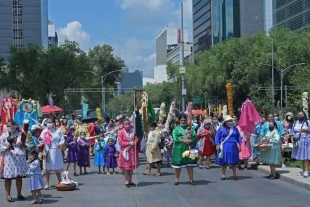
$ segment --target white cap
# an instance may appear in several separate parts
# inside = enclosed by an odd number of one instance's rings
[[[233,121],[234,119],[229,115],[228,115],[224,117],[224,122],[229,121]]]
[[[31,130],[40,129],[41,129],[41,127],[37,125],[32,125]]]

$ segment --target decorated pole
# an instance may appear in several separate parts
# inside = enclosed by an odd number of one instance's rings
[[[142,92],[141,97],[142,111],[142,115],[143,131],[146,132],[147,132],[147,127],[148,129],[147,124],[148,114],[147,110],[148,100],[148,96],[146,92]]]
[[[304,92],[302,96],[303,111],[305,112],[307,117],[309,117],[308,112],[308,93],[306,92]]]
[[[231,83],[227,83],[226,85],[227,95],[228,113],[231,117],[232,116],[234,115],[233,108],[233,90],[232,85]]]

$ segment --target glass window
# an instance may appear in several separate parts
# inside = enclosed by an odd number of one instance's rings
[[[194,13],[193,17],[193,21],[195,21],[199,18],[204,14],[208,12],[210,9],[210,2],[204,6],[198,11],[195,13]]]
[[[225,7],[224,5],[223,11],[225,15],[224,33],[225,37],[223,38],[228,39],[233,36],[234,36],[234,14],[233,10],[234,10],[233,4],[233,0],[226,0],[225,3]]]
[[[193,2],[194,7],[193,8],[193,14],[194,14],[204,6],[208,3],[210,6],[210,0],[200,0],[200,2],[195,4],[195,2]]]
[[[202,16],[193,23],[193,28],[197,28],[198,27],[205,22],[211,18],[211,11],[208,11],[207,13]]]
[[[193,35],[195,37],[199,35],[201,33],[205,31],[209,28],[210,28],[211,24],[211,21],[209,20],[194,30]]]

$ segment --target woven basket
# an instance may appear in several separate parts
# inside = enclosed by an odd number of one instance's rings
[[[259,151],[263,151],[261,152],[265,151],[269,151],[270,150],[272,146],[270,145],[258,145],[254,147],[256,148],[255,149]]]
[[[55,186],[57,190],[58,191],[72,191],[76,189],[76,185],[75,183],[71,183],[69,184],[56,184]]]

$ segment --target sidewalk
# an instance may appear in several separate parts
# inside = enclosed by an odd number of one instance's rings
[[[287,182],[297,186],[305,189],[310,190],[310,177],[306,178],[305,178],[302,176],[298,176],[297,173],[301,172],[301,169],[297,168],[287,167],[283,168],[279,167],[276,170],[279,175],[280,179]],[[267,174],[270,174],[270,169],[268,165],[258,165],[254,162],[249,162],[249,167],[252,169],[258,170]]]

